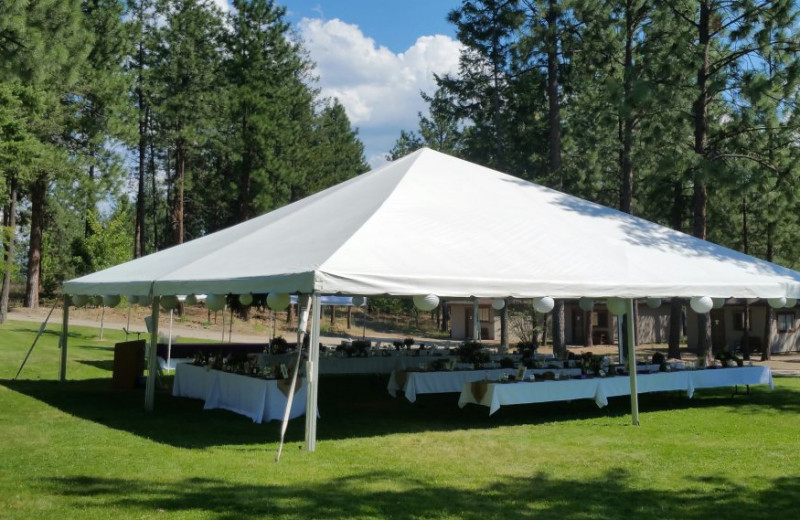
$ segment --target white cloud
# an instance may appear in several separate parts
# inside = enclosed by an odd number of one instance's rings
[[[434,72],[441,75],[456,72],[461,44],[445,35],[421,36],[407,51],[396,54],[363,34],[357,26],[334,19],[329,21],[305,18],[299,24],[299,31],[312,60],[316,63],[322,95],[338,98],[346,110],[353,125],[359,127],[367,156],[372,164],[390,149],[401,130],[417,129],[417,112],[425,113],[427,108],[419,92],[433,93],[435,89]]]

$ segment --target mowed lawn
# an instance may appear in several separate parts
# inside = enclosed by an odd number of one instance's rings
[[[760,386],[732,397],[731,389],[701,390],[691,399],[672,393],[640,396],[641,427],[630,426],[628,398],[612,399],[608,408],[598,409],[592,401],[505,407],[491,417],[483,406],[457,407],[457,395],[420,396],[415,404],[388,396],[385,377],[323,377],[320,384],[319,438],[315,454],[302,451],[304,419],[292,420],[282,461],[275,464],[280,424],[260,424],[226,411],[203,411],[201,401],[175,398],[164,388],[156,396],[155,412],[143,412],[144,390],[115,391],[110,388],[114,341],[123,339],[119,331],[106,331],[106,341],[98,341],[98,329],[71,328],[67,383],[58,382],[57,324],[47,329],[18,380],[12,380],[39,327],[35,324],[10,322],[0,327],[0,519],[113,518],[117,519],[394,518],[681,519],[788,518],[800,514],[800,378],[776,378],[774,391]]]

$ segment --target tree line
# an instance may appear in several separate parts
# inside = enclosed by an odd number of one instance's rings
[[[794,0],[466,0],[448,15],[463,45],[458,74],[437,77],[437,91],[425,95],[430,114],[420,116],[417,130],[402,132],[389,156],[395,158],[426,145],[656,222],[788,267],[800,268],[800,194],[798,190],[798,89],[800,78],[798,8]],[[559,301],[553,315],[553,337],[557,353],[563,349],[563,306]],[[672,302],[671,355],[678,354],[680,302]],[[701,318],[701,349],[706,349],[711,333],[705,314]]]
[[[4,0],[0,5],[0,199],[2,209],[4,259],[1,321],[6,315],[11,282],[25,279],[25,306],[38,307],[40,293],[56,293],[64,280],[175,245],[245,220],[297,200],[367,170],[362,145],[341,104],[320,96],[313,74],[313,63],[285,19],[285,9],[271,0],[234,0],[226,14],[208,0]]]

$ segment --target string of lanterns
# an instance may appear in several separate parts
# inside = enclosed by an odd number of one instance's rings
[[[110,307],[117,307],[121,301],[121,296],[117,294],[109,294],[98,296],[76,294],[71,296],[71,303],[76,307],[82,307],[90,303]],[[697,296],[689,299],[689,307],[698,314],[704,314],[724,306],[726,299],[719,297]],[[434,310],[440,303],[439,297],[434,294],[412,296],[414,306],[419,310],[425,312]],[[285,310],[290,302],[290,295],[285,293],[268,293],[266,300],[267,307],[273,310]],[[627,311],[626,299],[618,297],[607,297],[605,301],[608,311],[617,316],[624,315]],[[551,312],[555,305],[555,300],[548,296],[532,298],[532,305],[535,311],[543,314]],[[205,297],[206,308],[215,311],[221,310],[227,305],[228,299],[226,294],[211,294]],[[796,298],[776,297],[767,299],[768,305],[775,309],[792,308],[798,303]],[[180,303],[178,295],[161,295],[160,304],[164,310],[176,309]],[[126,300],[132,305],[149,306],[152,302],[152,297],[145,295],[125,295]],[[593,298],[583,297],[578,300],[578,305],[581,310],[591,312],[596,304]],[[253,301],[253,293],[238,294],[238,302],[243,306],[250,306]],[[648,297],[644,301],[649,308],[656,309],[662,305],[662,298]],[[501,311],[506,305],[506,300],[501,298],[491,299],[491,305],[494,310]],[[362,296],[352,296],[352,306],[361,307],[366,304],[366,298]],[[183,301],[188,305],[196,305],[199,300],[195,294],[188,294]]]

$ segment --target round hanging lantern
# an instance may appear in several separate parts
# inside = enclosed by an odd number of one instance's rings
[[[786,298],[785,307],[788,308],[792,308],[796,306],[797,300],[796,298]]]
[[[416,308],[421,311],[431,311],[436,308],[439,304],[439,297],[433,294],[429,294],[427,295],[417,295],[413,296],[413,302]]]
[[[206,307],[213,311],[217,311],[225,307],[225,303],[226,303],[224,294],[209,294],[206,298]]]
[[[543,297],[535,298],[533,300],[533,306],[536,311],[543,314],[547,313],[553,310],[555,304],[554,299],[548,296]]]
[[[244,294],[240,294],[238,297],[239,303],[244,306],[248,306],[252,304],[253,298],[253,297],[252,293],[248,293]]]
[[[179,303],[177,296],[173,295],[165,295],[160,297],[160,303],[161,307],[165,310],[171,310],[177,307]]]
[[[613,314],[617,316],[623,316],[626,312],[626,302],[623,298],[615,297],[611,297],[606,299],[606,305],[609,311]]]
[[[769,298],[768,300],[768,304],[773,308],[778,309],[784,307],[786,303],[786,298],[784,297],[780,297],[776,298]]]
[[[267,304],[270,309],[275,310],[283,310],[288,307],[290,302],[290,298],[289,294],[283,293],[269,293],[267,297]]]
[[[85,295],[81,294],[71,295],[72,302],[74,306],[79,307],[85,306],[89,298]]]
[[[186,296],[185,300],[185,304],[188,305],[196,305],[197,303],[197,298],[195,294],[190,294]]]
[[[578,304],[580,309],[586,312],[592,311],[594,306],[594,300],[591,298],[583,297],[579,299]]]
[[[120,295],[112,294],[106,294],[108,295],[103,295],[102,299],[105,306],[110,307],[115,307],[119,304],[121,299]]]
[[[660,307],[662,302],[661,298],[652,297],[648,297],[646,300],[646,304],[649,308],[654,309],[656,309]]]
[[[352,305],[356,307],[361,307],[365,305],[366,303],[366,298],[363,296],[352,296],[351,301]]]
[[[690,299],[690,306],[692,310],[699,314],[704,314],[709,312],[713,307],[714,302],[711,298],[707,296],[701,297],[694,297]]]
[[[493,309],[498,311],[503,309],[506,305],[505,300],[501,299],[493,299],[491,304]]]
[[[721,297],[714,297],[713,299],[712,297],[713,307],[711,308],[717,309],[721,308],[724,306],[726,299]]]

